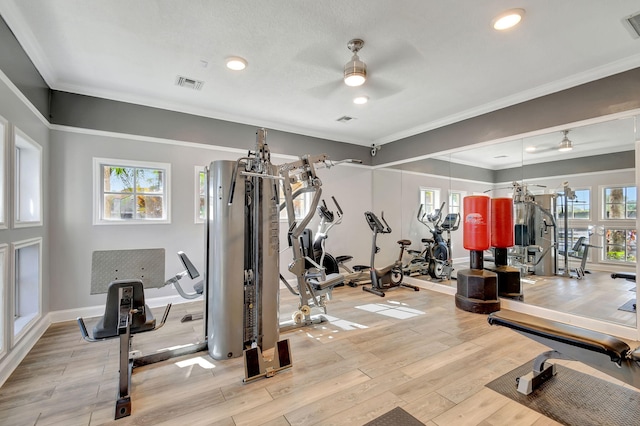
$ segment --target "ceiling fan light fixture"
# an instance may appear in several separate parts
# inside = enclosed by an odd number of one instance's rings
[[[562,140],[559,145],[558,150],[560,152],[567,152],[572,150],[573,146],[572,142],[568,137],[569,130],[563,130],[564,136]]]
[[[515,26],[521,21],[525,13],[525,9],[517,8],[508,10],[502,13],[492,20],[492,27],[496,30],[501,31],[506,30]]]
[[[347,46],[353,55],[351,59],[344,67],[344,80],[345,84],[352,87],[356,87],[362,85],[366,81],[367,75],[366,64],[362,61],[360,59],[357,54],[359,50],[363,47],[364,41],[360,39],[351,39]]]
[[[243,58],[239,57],[230,57],[226,59],[226,64],[227,68],[228,68],[235,71],[240,71],[245,69],[247,65],[247,61]]]
[[[352,59],[345,65],[344,70],[344,80],[345,84],[349,86],[356,87],[362,85],[366,80],[367,74],[366,69],[366,65],[364,62],[360,61],[357,55],[354,55]]]

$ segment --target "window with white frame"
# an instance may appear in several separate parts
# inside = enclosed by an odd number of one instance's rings
[[[440,190],[438,189],[420,187],[420,203],[423,207],[423,211],[427,214],[432,213],[436,209],[440,208]]]
[[[205,168],[201,166],[196,166],[195,169],[195,223],[204,223],[206,219],[206,204],[205,200],[206,186],[206,175]]]
[[[9,138],[9,125],[7,120],[0,116],[0,229],[7,229],[6,216],[6,189],[5,185],[6,179],[6,163],[5,154]]]
[[[0,244],[0,359],[5,354],[7,350],[6,346],[7,338],[5,334],[5,321],[9,316],[5,310],[7,305],[5,303],[7,291],[6,279],[7,277],[7,262],[8,248],[7,244]]]
[[[621,186],[617,187],[605,187],[603,190],[604,220],[626,219],[635,219],[636,217],[637,191],[635,186]]]
[[[43,164],[42,159],[42,147],[19,129],[14,127],[14,155],[15,209],[13,222],[15,227],[41,226],[42,222],[42,168]]]
[[[296,221],[302,219],[308,214],[309,206],[312,200],[313,192],[303,192],[293,199],[293,204]],[[279,188],[279,200],[280,204],[285,202],[284,190],[282,181],[280,181]],[[304,183],[299,181],[292,183],[291,188],[292,194],[303,187]],[[286,207],[280,211],[280,221],[287,221],[287,210]]]
[[[605,245],[604,249],[605,253],[605,259],[610,261],[636,264],[637,254],[637,248],[636,244],[637,240],[637,233],[635,228],[613,227],[605,227]]]
[[[462,201],[465,195],[465,192],[459,191],[449,191],[448,213],[454,213],[462,214]]]
[[[167,163],[157,163],[116,159],[94,158],[94,177],[95,211],[94,220],[96,224],[149,223],[170,223],[170,177],[171,165]]]
[[[591,192],[590,189],[574,189],[575,197],[572,199],[566,200],[566,214],[568,219],[590,219]],[[559,194],[556,202],[558,218],[564,218],[565,214],[565,197],[563,194]]]
[[[21,242],[12,243],[13,261],[13,284],[12,288],[13,304],[13,334],[14,344],[28,331],[41,315],[42,285],[41,265],[42,245],[42,239],[38,238]]]

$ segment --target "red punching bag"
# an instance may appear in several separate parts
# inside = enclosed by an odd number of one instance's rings
[[[491,246],[497,248],[508,248],[513,246],[514,236],[513,211],[513,203],[511,198],[504,197],[506,198],[493,198],[491,201]]]
[[[463,205],[464,220],[463,231],[463,244],[465,249],[475,251],[482,251],[488,249],[490,245],[490,197],[481,195],[464,196]]]

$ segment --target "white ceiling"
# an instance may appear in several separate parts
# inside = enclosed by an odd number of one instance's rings
[[[639,0],[519,0],[450,0],[446,1],[406,0],[272,0],[268,1],[228,0],[59,0],[1,0],[0,13],[52,89],[141,104],[361,145],[382,144],[516,103],[640,66],[640,42],[623,23],[625,17],[640,12]],[[368,64],[369,80],[360,88],[349,88],[341,82],[343,65],[351,58],[346,43],[355,36],[366,41],[359,57]],[[523,22],[514,29],[499,34],[489,26],[495,15],[514,6],[527,9]],[[227,70],[223,62],[227,56],[243,56],[249,67],[240,73]],[[206,82],[200,92],[174,85],[178,74]],[[370,103],[359,106],[352,104],[354,95],[369,95]],[[344,115],[356,118],[344,124],[335,120]]]

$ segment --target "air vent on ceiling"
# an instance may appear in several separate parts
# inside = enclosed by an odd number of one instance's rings
[[[628,17],[624,19],[624,22],[628,25],[626,25],[634,38],[640,38],[640,12],[637,13]]]
[[[201,89],[204,84],[204,82],[183,76],[177,76],[176,81],[176,85],[179,86],[195,90],[201,90]]]
[[[348,122],[354,119],[354,117],[347,116],[343,116],[339,118],[336,121],[344,123]]]
[[[508,155],[498,155],[493,157],[495,159],[505,158],[508,158]]]

